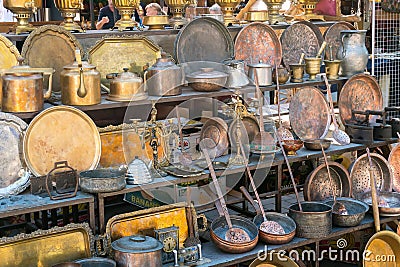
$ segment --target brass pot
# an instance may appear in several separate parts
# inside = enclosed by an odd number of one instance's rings
[[[93,105],[97,104],[101,102],[100,75],[95,66],[90,64],[85,61],[80,68],[78,62],[74,62],[73,64],[65,66],[63,70],[60,75],[61,85],[61,99],[63,104],[70,105],[83,105]]]
[[[142,86],[143,82],[142,78],[137,75],[133,73],[128,71],[128,68],[123,68],[124,72],[115,76],[114,74],[110,74],[106,75],[107,79],[110,79],[110,88],[109,95],[107,98],[108,100],[117,101],[121,101],[142,100],[147,97],[144,91],[144,87]]]
[[[155,15],[153,16],[144,16],[143,19],[143,25],[149,26],[149,29],[147,30],[160,30],[164,29],[164,26],[169,24],[169,22],[168,15]]]
[[[317,57],[315,58],[305,58],[306,66],[306,73],[309,74],[309,80],[316,80],[316,75],[320,73],[321,60],[322,59]]]
[[[278,67],[278,78],[279,84],[284,84],[289,80],[290,76],[290,75],[288,71],[285,67],[281,65],[281,66]],[[272,72],[272,78],[274,83],[276,83],[276,79],[277,79],[276,75],[276,71],[275,68]]]
[[[51,95],[52,74],[54,73],[54,69],[50,68],[31,68],[26,65],[21,65],[23,60],[24,59],[19,59],[20,63],[21,64],[10,69],[6,70],[2,73],[2,90],[0,90],[1,96],[2,111],[7,112],[35,112],[43,109],[44,99],[48,99]],[[43,85],[44,75],[49,75],[49,82],[47,91],[43,93]]]

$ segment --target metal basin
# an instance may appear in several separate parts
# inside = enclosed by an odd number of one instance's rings
[[[338,213],[334,211],[332,213],[333,224],[337,226],[346,227],[350,227],[359,225],[364,218],[366,213],[369,209],[368,205],[363,202],[350,198],[340,198],[336,198],[338,203],[342,203],[345,207],[348,213],[347,215],[343,215]],[[333,207],[334,201],[332,200],[328,200],[323,203]]]
[[[92,258],[81,259],[74,262],[81,264],[82,267],[116,267],[116,262],[113,260],[105,258],[96,257]]]
[[[97,170],[92,170],[80,172],[80,186],[82,191],[92,193],[109,192],[118,191],[122,189],[126,186],[125,175],[125,170],[107,169],[95,169]]]

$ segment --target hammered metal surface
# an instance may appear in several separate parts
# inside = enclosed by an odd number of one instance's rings
[[[8,69],[12,67],[13,66],[17,65],[18,61],[17,60],[19,56],[20,58],[20,54],[16,46],[7,38],[2,35],[0,35],[0,69]]]
[[[370,173],[369,171],[370,167],[368,159],[367,154],[363,154],[351,165],[350,170],[350,179],[352,183],[352,196],[358,199],[361,195],[361,194],[366,192],[371,191],[370,182]],[[380,155],[375,153],[371,153],[372,165],[372,173],[375,178],[377,191],[392,191],[392,183],[393,177],[392,172],[386,159]]]
[[[328,105],[322,93],[316,87],[304,87],[298,90],[291,100],[289,107],[289,118],[292,128],[295,133],[301,140],[310,139],[315,139],[324,138],[328,131],[331,122],[331,118]]]
[[[259,22],[254,22],[244,27],[238,34],[235,41],[235,59],[240,60],[244,60],[246,68],[248,64],[253,64],[261,62],[272,65],[272,66],[279,65],[282,59],[282,48],[278,37],[274,30],[269,26],[263,23]]]
[[[76,108],[65,106],[56,106],[43,111],[32,120],[26,132],[23,145],[25,159],[27,165],[34,175],[38,176],[45,175],[54,168],[54,162],[63,161],[67,161],[70,166],[78,171],[82,171],[96,168],[100,158],[101,150],[101,145],[100,136],[96,126],[89,116]]]
[[[344,30],[355,30],[355,27],[351,24],[347,22],[337,22],[329,27],[325,32],[323,36],[327,44],[327,46],[325,50],[325,59],[331,60],[330,55],[330,48],[328,47],[332,46],[332,55],[333,61],[337,59],[336,55],[338,50],[341,45],[341,43],[340,32]]]
[[[374,77],[370,75],[362,74],[358,74],[351,77],[345,84],[340,92],[339,96],[338,105],[340,117],[343,124],[351,123],[352,114],[352,110],[362,111],[371,110],[383,110],[383,101],[382,92],[379,85]],[[374,120],[374,116],[370,116],[370,123]]]
[[[223,23],[215,19],[207,17],[203,17],[194,20],[189,23],[180,30],[176,38],[174,46],[174,51],[175,57],[179,63],[182,63],[196,61],[209,61],[221,63],[223,60],[234,58],[234,46],[232,38],[228,30]]]
[[[53,75],[52,88],[53,92],[61,92],[60,74],[64,66],[68,65],[74,62],[75,58],[75,50],[78,49],[83,53],[83,48],[79,42],[71,33],[60,26],[52,25],[46,25],[38,28],[31,32],[25,41],[22,50],[22,56],[24,57],[25,61],[30,67],[47,68],[52,68],[56,71]]]
[[[205,142],[205,144],[211,144],[211,147],[208,147],[208,152],[212,158],[219,157],[223,155],[227,150],[229,146],[228,133],[228,126],[223,119],[217,117],[213,117],[208,119],[204,124],[201,131],[200,136],[200,141],[206,139],[210,139],[214,142]]]
[[[284,31],[281,36],[281,41],[283,57],[283,62],[285,66],[289,69],[289,64],[298,64],[301,54],[304,53],[306,57],[314,57],[317,55],[318,51],[324,40],[322,35],[318,27],[311,23],[306,21],[303,21],[292,24]]]
[[[400,193],[400,146],[398,145],[397,145],[391,150],[388,161],[393,174],[393,188],[395,191]]]

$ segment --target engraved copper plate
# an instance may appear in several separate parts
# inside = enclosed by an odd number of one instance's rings
[[[100,40],[88,51],[89,55],[89,62],[94,65],[101,74],[102,82],[106,80],[106,75],[110,73],[121,73],[124,68],[129,68],[131,72],[136,72],[143,76],[143,67],[147,65],[151,66],[155,63],[157,58],[161,57],[161,48],[145,36],[134,35],[132,36],[105,36]]]
[[[24,134],[28,126],[24,121],[14,115],[0,112],[0,186],[0,198],[6,197],[20,193],[29,185],[29,175],[25,170],[26,166],[22,151]]]
[[[17,60],[19,56],[20,58],[20,53],[16,47],[9,39],[2,35],[0,35],[0,69],[8,69],[12,67],[13,66],[17,65],[18,61]]]
[[[371,110],[383,110],[383,99],[381,90],[375,78],[369,75],[363,74],[358,74],[351,77],[345,84],[340,92],[339,96],[338,105],[340,117],[343,124],[347,124],[351,122],[352,114],[352,110],[362,111]],[[371,123],[374,119],[371,115],[370,119]]]
[[[274,66],[281,63],[282,55],[282,48],[278,37],[274,30],[269,26],[263,23],[259,22],[254,22],[244,27],[238,34],[235,41],[235,59],[244,60],[245,64],[253,64],[261,62]]]
[[[355,27],[351,24],[347,22],[337,22],[329,27],[325,32],[324,34],[324,38],[327,44],[325,51],[325,58],[331,60],[330,57],[330,51],[329,47],[331,44],[332,48],[332,54],[333,60],[337,60],[337,52],[341,44],[340,32],[344,30],[355,30]]]
[[[201,131],[200,136],[200,141],[206,139],[210,139],[214,142],[208,142],[204,143],[208,146],[209,151],[208,152],[211,157],[219,157],[223,155],[227,150],[229,146],[228,133],[228,126],[226,122],[222,119],[217,117],[213,117],[208,119],[204,124]]]
[[[215,19],[206,17],[202,17],[194,20],[189,23],[183,28],[179,32],[176,38],[174,46],[174,51],[175,57],[179,63],[183,63],[195,61],[209,61],[221,63],[224,60],[234,58],[234,44],[231,36],[228,30],[223,23]]]
[[[101,145],[100,136],[95,124],[86,114],[76,108],[65,106],[56,106],[43,111],[34,118],[27,129],[23,144],[24,154],[27,165],[34,175],[38,176],[47,175],[50,170],[54,168],[54,163],[60,161],[68,161],[69,166],[80,171],[92,169],[96,168],[100,159],[101,149]]]
[[[306,57],[314,57],[317,55],[318,51],[324,40],[322,35],[318,27],[311,23],[306,21],[300,21],[302,22],[297,22],[291,25],[285,29],[281,36],[281,41],[283,57],[283,62],[287,69],[289,68],[289,64],[295,64],[299,63],[299,60],[302,53],[304,53]]]
[[[388,161],[393,174],[393,188],[395,191],[400,193],[400,146],[398,145],[397,145],[391,150]]]
[[[83,48],[79,42],[70,32],[59,26],[53,25],[47,25],[37,28],[31,32],[25,41],[22,50],[22,55],[25,59],[25,61],[30,67],[47,68],[52,68],[56,71],[53,75],[52,88],[53,92],[60,92],[61,90],[60,75],[63,67],[74,62],[75,58],[75,50],[78,48],[83,54]]]
[[[328,105],[323,94],[315,87],[304,87],[298,90],[291,100],[289,107],[289,117],[292,128],[296,135],[302,140],[309,139],[317,139],[324,138],[328,131],[331,122],[331,118]]]

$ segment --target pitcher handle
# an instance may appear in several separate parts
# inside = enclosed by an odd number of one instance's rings
[[[347,34],[343,34],[342,38],[341,39],[341,44],[343,48],[342,53],[342,59],[344,59],[346,55],[346,52],[344,44],[344,38],[347,37]]]
[[[54,69],[50,69],[50,71],[48,71],[44,70],[43,73],[43,78],[44,80],[44,76],[47,75],[49,76],[48,81],[48,85],[47,89],[44,93],[44,99],[49,99],[51,95],[52,91],[52,84],[53,74],[55,71]]]
[[[148,91],[147,84],[147,76],[148,70],[145,70],[143,74],[143,78],[144,84],[143,83],[144,87],[144,92],[147,92]]]

